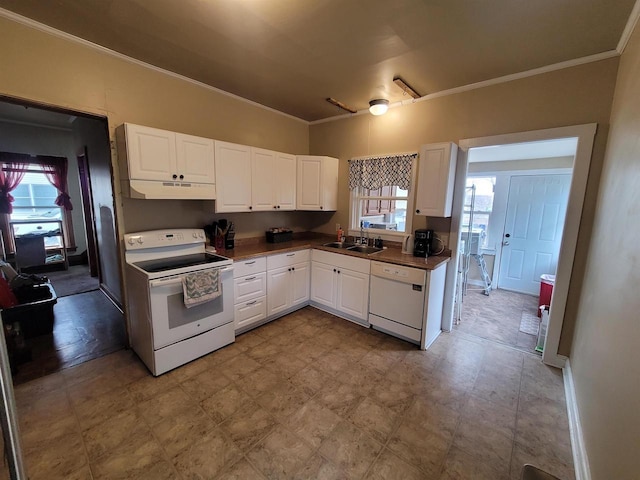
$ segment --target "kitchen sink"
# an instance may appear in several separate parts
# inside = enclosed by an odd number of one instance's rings
[[[338,242],[336,241],[337,242],[332,242],[324,244],[322,245],[326,247],[327,247],[343,249],[348,249],[356,245],[353,243],[342,242]]]
[[[384,249],[381,248],[363,245],[355,245],[347,248],[349,251],[353,251],[361,253],[370,254],[378,253]]]

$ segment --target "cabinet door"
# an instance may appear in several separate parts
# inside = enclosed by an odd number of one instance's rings
[[[311,279],[311,292],[310,296],[312,301],[330,307],[335,308],[336,303],[335,280],[337,269],[330,265],[317,262],[312,262]]]
[[[215,184],[214,151],[214,141],[210,139],[182,134],[176,134],[177,173],[180,179],[187,182],[193,182]]]
[[[247,146],[215,141],[215,174],[217,181],[217,198],[215,204],[215,212],[240,212],[251,211],[251,149]]]
[[[294,306],[306,303],[310,297],[310,266],[308,261],[304,263],[298,263],[292,266],[291,283],[291,306]]]
[[[276,152],[255,148],[251,148],[252,199],[251,203],[253,211],[258,211],[273,210],[275,206],[274,190],[275,178],[279,173],[275,167],[276,159]]]
[[[297,165],[296,156],[282,153],[277,153],[275,158],[274,195],[276,209],[281,210],[296,210],[296,185],[297,179],[296,175],[297,169]]]
[[[369,283],[369,275],[345,269],[338,269],[337,294],[337,298],[336,309],[340,311],[366,321],[368,315]]]
[[[290,280],[291,276],[291,267],[282,267],[267,272],[267,314],[269,317],[289,308],[291,304]]]
[[[311,156],[297,156],[297,210],[322,210],[322,192],[321,188],[322,168],[322,158]]]
[[[126,144],[129,168],[129,175],[131,179],[168,181],[173,179],[173,175],[178,176],[176,161],[176,140],[175,133],[148,127],[130,124],[126,124]]]
[[[457,145],[450,143],[440,143],[422,146],[418,166],[418,179],[416,199],[416,213],[420,215],[439,217],[450,217],[452,208],[453,192],[457,155]]]

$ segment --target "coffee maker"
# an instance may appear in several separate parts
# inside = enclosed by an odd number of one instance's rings
[[[413,255],[417,257],[426,257],[432,254],[432,243],[434,236],[434,231],[426,229],[419,229],[415,231],[415,235],[414,248]]]

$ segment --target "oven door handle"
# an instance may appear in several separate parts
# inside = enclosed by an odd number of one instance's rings
[[[184,275],[182,275],[176,278],[164,279],[149,280],[151,281],[149,283],[151,287],[166,286],[182,283],[182,279]],[[228,266],[230,267],[225,267],[220,269],[220,273],[221,272],[233,271],[233,266]]]

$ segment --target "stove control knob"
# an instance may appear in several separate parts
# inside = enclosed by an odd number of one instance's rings
[[[135,243],[134,239],[130,237],[128,240],[128,242],[131,246],[132,245]]]
[[[196,232],[195,232],[192,234],[194,239],[195,237],[197,239],[198,236]]]
[[[139,244],[143,244],[143,239],[142,237],[138,237],[137,240],[137,241]]]

